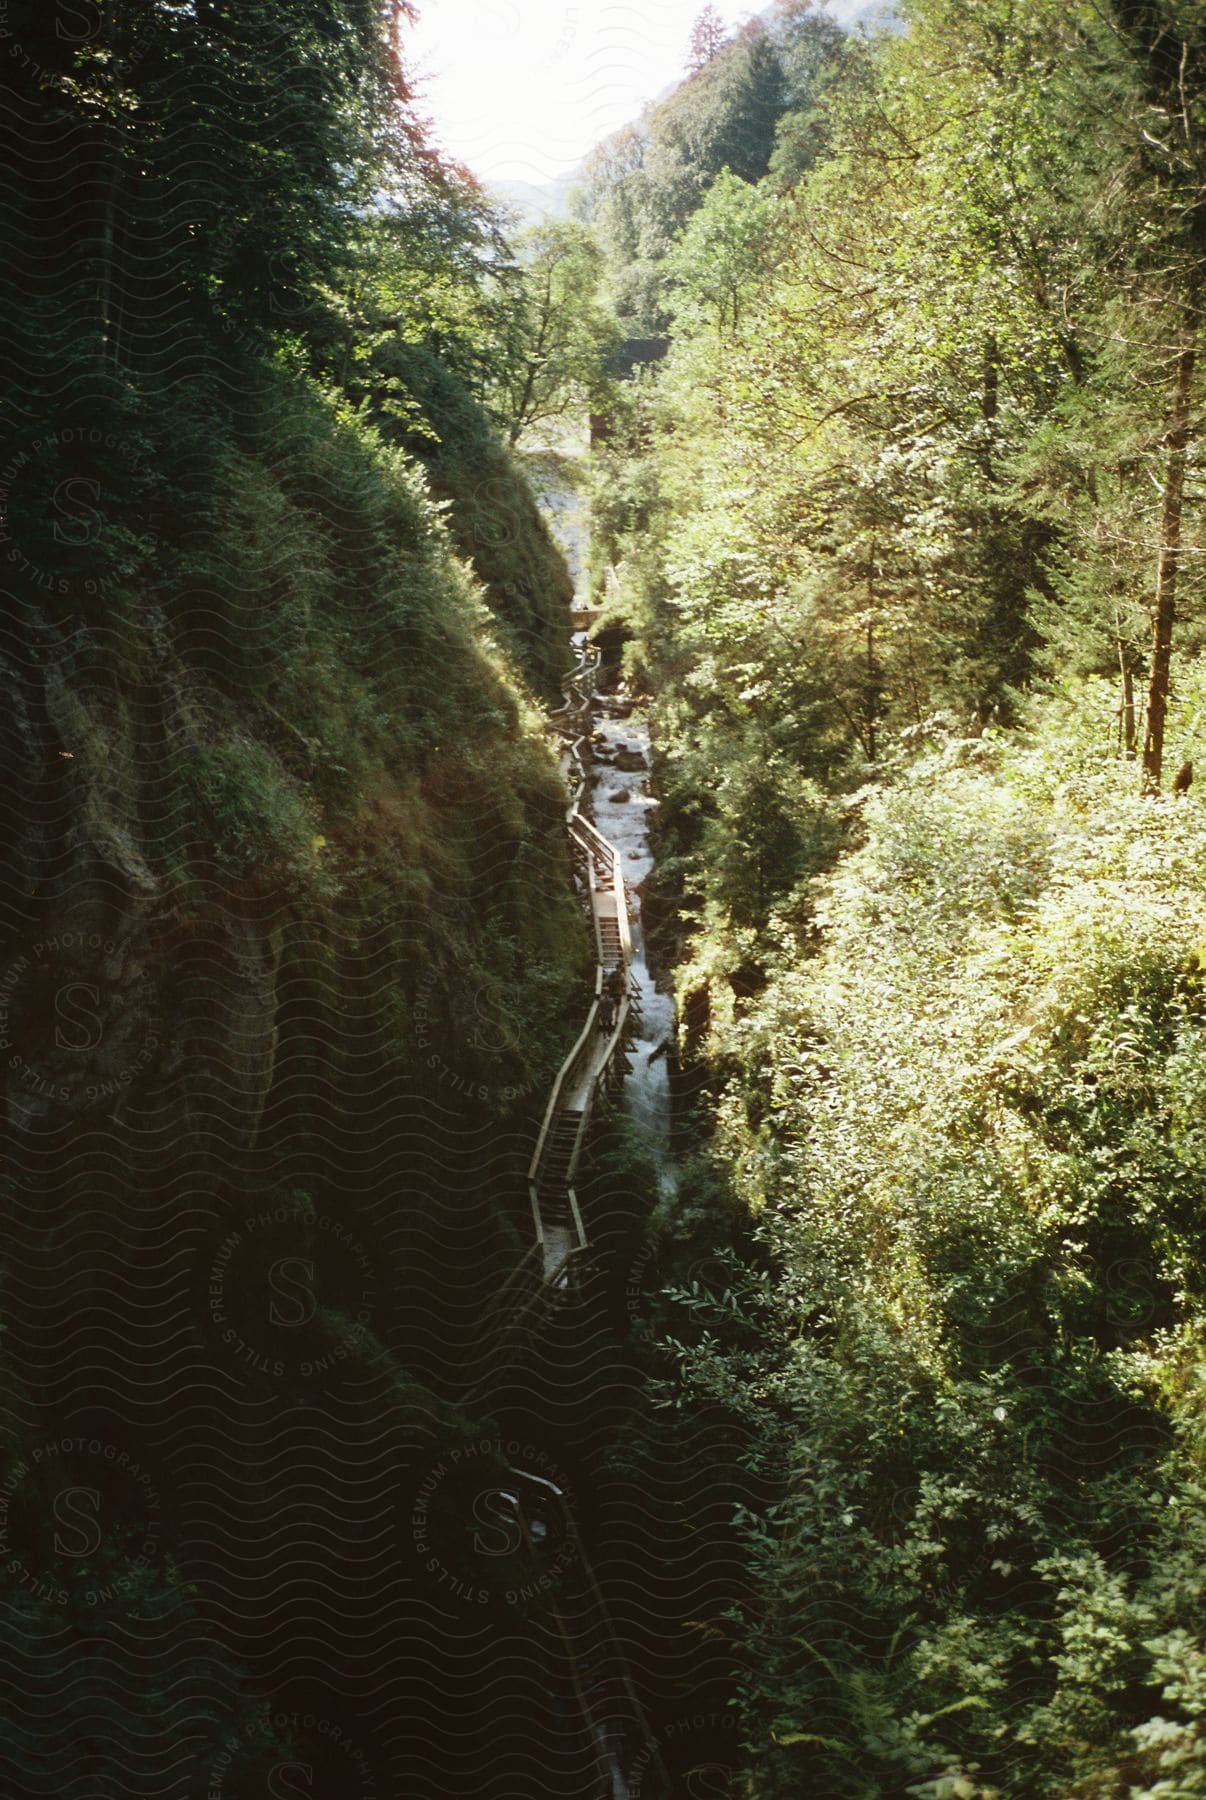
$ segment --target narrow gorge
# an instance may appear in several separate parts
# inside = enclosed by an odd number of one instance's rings
[[[1206,751],[1206,363],[1206,0],[775,0],[759,11],[681,0],[635,9],[463,0],[4,0],[0,7],[0,815],[0,1797],[9,1800],[1188,1800],[1206,1794]]]

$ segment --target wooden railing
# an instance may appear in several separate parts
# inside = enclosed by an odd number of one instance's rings
[[[570,764],[571,801],[566,814],[567,831],[595,943],[593,997],[584,1025],[554,1079],[527,1171],[535,1245],[491,1305],[478,1340],[478,1348],[466,1372],[466,1399],[478,1400],[505,1379],[541,1322],[546,1307],[569,1289],[590,1247],[574,1184],[581,1153],[602,1092],[613,1082],[623,1066],[623,1048],[632,1002],[626,995],[606,1036],[600,1022],[606,957],[602,919],[613,920],[619,951],[627,965],[631,957],[630,924],[620,854],[580,810],[587,786],[585,750],[598,659],[589,646],[563,680],[564,704],[549,717],[563,738]],[[564,1172],[554,1192],[547,1183],[550,1137],[573,1095],[581,1099],[581,1113]],[[558,1236],[569,1241],[564,1256],[550,1246],[552,1212],[566,1215],[557,1221]],[[533,1280],[533,1268],[542,1270],[541,1279]]]
[[[620,1072],[631,999],[625,994],[606,1033],[600,1024],[605,967],[621,955],[626,967],[631,959],[631,936],[621,855],[581,811],[588,784],[585,754],[598,656],[588,647],[563,680],[564,704],[549,716],[563,740],[571,798],[566,817],[567,831],[595,942],[594,994],[583,1028],[555,1077],[527,1173],[536,1242],[489,1306],[480,1353],[462,1398],[466,1405],[486,1402],[524,1357],[550,1306],[572,1289],[577,1268],[589,1246],[574,1186],[579,1157],[598,1099]],[[564,1534],[575,1550],[553,1609],[593,1760],[592,1785],[582,1800],[623,1800],[629,1791],[624,1772],[637,1748],[650,1742],[647,1724],[604,1598],[561,1490],[547,1479],[510,1466],[515,1486],[513,1503],[530,1551],[534,1551],[533,1512],[552,1503],[559,1509]],[[568,1115],[578,1115],[567,1160],[564,1136],[559,1145],[559,1168],[550,1183],[548,1166],[553,1128]],[[570,1246],[558,1261],[549,1252],[550,1218]]]
[[[553,1481],[513,1465],[508,1466],[516,1487],[510,1498],[529,1553],[534,1553],[539,1539],[532,1524],[543,1519],[546,1529],[554,1516],[563,1547],[570,1551],[553,1608],[579,1710],[588,1727],[593,1786],[583,1793],[619,1800],[629,1794],[626,1772],[642,1749],[662,1778],[665,1772],[628,1669],[627,1658],[564,1493]]]
[[[546,1262],[546,1280],[553,1288],[567,1288],[589,1244],[573,1183],[581,1152],[600,1095],[607,1090],[621,1064],[631,1001],[627,994],[620,1000],[612,1027],[604,1033],[602,1019],[604,974],[619,957],[627,967],[632,955],[630,925],[620,853],[581,812],[588,780],[583,752],[597,670],[597,654],[588,646],[562,683],[566,703],[551,715],[551,722],[566,741],[571,792],[567,828],[595,938],[594,997],[583,1029],[554,1080],[527,1174],[535,1234],[543,1254],[548,1243],[548,1201],[568,1211],[570,1248],[557,1263]],[[552,1132],[573,1100],[579,1116],[566,1167],[556,1180],[565,1193],[550,1197],[548,1161]],[[565,1142],[557,1147],[564,1158]]]

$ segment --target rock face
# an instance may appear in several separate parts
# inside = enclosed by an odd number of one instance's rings
[[[44,670],[41,730],[27,716],[22,747],[31,812],[6,824],[32,878],[24,895],[10,893],[5,972],[7,1030],[2,1082],[7,1121],[18,1136],[86,1128],[117,1134],[157,1127],[201,1150],[221,1114],[221,1156],[250,1150],[256,1141],[276,1066],[280,914],[196,854],[187,883],[165,867],[164,845],[170,841],[168,774],[237,722],[206,705],[204,691],[177,662],[161,665],[154,716],[122,683],[72,679],[61,666]],[[175,808],[176,831],[188,830],[182,808]]]
[[[198,495],[190,539],[199,601],[170,610],[148,591],[82,624],[56,588],[24,590],[11,604],[22,631],[0,631],[0,1096],[11,1300],[6,1341],[45,1347],[61,1415],[110,1406],[151,1442],[226,1385],[304,1387],[335,1333],[340,1364],[368,1356],[381,1383],[396,1377],[375,1333],[427,1370],[456,1364],[464,1321],[431,1292],[455,1293],[467,1229],[475,1249],[471,1274],[513,1266],[517,1241],[497,1179],[480,1179],[482,1156],[541,1094],[567,1047],[556,1032],[589,954],[565,852],[563,787],[536,718],[418,479],[371,467],[311,402],[278,403],[262,460],[232,455],[226,491]],[[276,1268],[316,1271],[307,1332],[283,1333],[284,1352],[253,1337],[271,1316]],[[247,1261],[246,1215],[260,1208],[283,1238],[266,1263]],[[314,523],[317,492],[348,534],[350,550]],[[217,467],[223,451],[220,420],[206,427]],[[305,414],[292,442],[290,405]]]
[[[261,1694],[285,1665],[372,1667],[379,1707],[406,1718],[413,1646],[428,1615],[403,1612],[416,1567],[409,1539],[382,1552],[378,1525],[454,1433],[460,1369],[477,1333],[480,1293],[504,1285],[525,1245],[498,1142],[527,1144],[529,1120],[563,1055],[589,948],[570,882],[562,784],[536,712],[415,471],[369,453],[315,401],[274,385],[249,395],[235,444],[217,415],[193,422],[207,459],[172,495],[171,542],[154,537],[158,465],[172,454],[165,435],[128,502],[142,529],[113,532],[127,577],[100,601],[50,566],[9,595],[0,638],[0,1127],[6,1284],[0,1374],[8,1460],[30,1473],[6,1514],[42,1610],[17,1619],[56,1722],[66,1693],[126,1690],[145,1663],[163,1686],[134,1696],[137,1743],[161,1716],[174,1740],[159,1771],[177,1766],[175,1698],[221,1655],[233,1671],[204,1716],[228,1721],[240,1683]],[[103,1492],[104,1556],[70,1575],[87,1631],[64,1630],[51,1504],[56,1488]],[[490,1670],[464,1673],[457,1639],[434,1677],[443,1692],[489,1688]],[[118,1645],[115,1668],[67,1666],[81,1637]],[[195,1655],[172,1648],[196,1589],[206,1606]],[[426,1745],[429,1726],[419,1718],[399,1730]],[[85,1576],[110,1596],[84,1607]]]
[[[417,1550],[411,1509],[447,1443],[468,1443],[466,1363],[477,1357],[484,1295],[502,1291],[533,1240],[517,1177],[545,1091],[576,1033],[589,944],[570,886],[563,788],[533,700],[565,670],[572,585],[515,460],[457,377],[403,330],[366,334],[337,301],[355,244],[348,196],[378,178],[376,126],[396,75],[377,7],[224,7],[132,6],[65,30],[51,8],[20,6],[0,122],[7,143],[4,440],[0,458],[0,1166],[5,1632],[22,1646],[12,1727],[0,1742],[0,1793],[153,1792],[164,1800],[259,1791],[296,1759],[326,1794],[406,1794],[418,1769],[446,1772],[475,1741],[491,1771],[513,1717],[565,1719],[566,1661],[551,1622],[505,1658],[520,1690],[497,1687],[498,1645],[526,1614],[493,1594],[488,1628],[451,1614],[436,1560]],[[406,252],[435,257],[468,305],[478,282],[458,275],[461,206],[399,114],[397,144],[417,182]],[[541,1771],[520,1769],[495,1786],[536,1793]],[[456,1518],[464,1484],[449,1483],[431,1509]],[[280,112],[304,103],[304,130],[280,131]],[[202,51],[204,100],[189,98]]]
[[[0,646],[0,678],[8,701],[0,741],[7,771],[0,878],[0,1083],[9,1158],[54,1143],[68,1162],[73,1132],[100,1132],[123,1165],[133,1144],[148,1152],[141,1179],[157,1179],[150,1144],[170,1145],[165,1171],[189,1145],[194,1167],[242,1183],[235,1166],[298,1126],[310,1134],[326,1120],[340,1133],[363,1100],[378,1108],[399,1083],[439,1085],[442,1101],[490,1107],[531,1078],[523,1063],[533,1032],[501,1019],[482,1025],[486,989],[502,990],[513,1015],[537,1003],[524,991],[523,966],[552,957],[572,983],[581,934],[564,867],[560,785],[543,740],[519,727],[523,700],[476,624],[474,593],[414,490],[395,496],[393,585],[409,586],[408,649],[383,660],[382,630],[399,635],[388,588],[351,628],[338,610],[309,622],[306,654],[327,661],[320,687],[300,662],[298,679],[219,681],[206,663],[206,616],[193,636],[150,601],[121,645],[81,630],[65,645],[47,607],[21,646],[10,635]],[[290,568],[282,535],[278,578],[264,586],[283,598],[285,642]],[[272,620],[245,606],[237,626],[270,637]],[[497,937],[514,946],[516,970],[498,967]],[[38,1180],[57,1179],[44,1158]]]

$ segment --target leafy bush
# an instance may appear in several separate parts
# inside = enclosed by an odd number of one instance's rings
[[[1035,710],[1035,729],[1023,738],[939,742],[860,806],[864,842],[780,911],[769,985],[739,1013],[713,1008],[713,1056],[738,1069],[718,1110],[717,1158],[730,1163],[775,1277],[749,1274],[692,1316],[678,1349],[687,1386],[741,1416],[785,1474],[778,1503],[746,1527],[763,1608],[749,1631],[745,1701],[761,1793],[999,1795],[1200,1792],[1201,1579],[1190,1550],[1206,1532],[1200,1497],[1206,1031],[1188,965],[1206,918],[1206,809],[1192,799],[1140,800],[1131,767],[1089,747],[1102,692],[1093,684]]]

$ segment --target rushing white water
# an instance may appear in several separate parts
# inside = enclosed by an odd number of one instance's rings
[[[622,697],[603,697],[597,714],[592,810],[599,831],[620,851],[625,881],[629,891],[633,954],[631,972],[639,992],[640,1016],[631,1048],[632,1070],[624,1085],[624,1105],[638,1128],[642,1142],[655,1157],[662,1191],[673,1190],[674,1175],[670,1144],[671,1101],[667,1050],[673,1041],[675,1014],[672,996],[659,990],[647,962],[640,889],[655,865],[649,838],[650,817],[657,803],[649,791],[650,741],[648,727],[637,709],[625,717],[616,716],[628,709]]]

